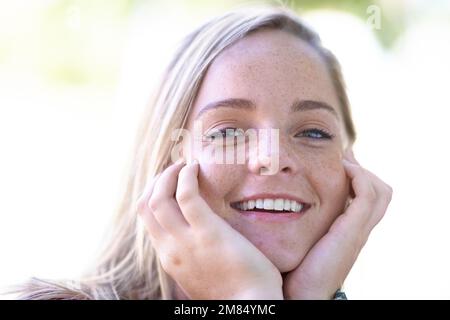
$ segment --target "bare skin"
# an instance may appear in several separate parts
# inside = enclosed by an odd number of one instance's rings
[[[225,128],[278,128],[280,133],[279,171],[267,177],[260,174],[264,161],[248,161],[244,164],[212,164],[202,160],[211,143],[206,141],[202,150],[192,150],[193,157],[200,160],[199,164],[177,164],[170,166],[150,183],[139,201],[139,210],[164,268],[175,282],[175,298],[208,299],[329,299],[342,285],[371,231],[384,215],[392,195],[392,189],[375,175],[359,165],[347,144],[337,97],[326,67],[316,52],[301,40],[285,32],[269,30],[255,33],[239,41],[219,55],[208,70],[190,114],[186,128],[191,130],[195,119],[202,121],[205,134]],[[301,218],[289,223],[268,223],[264,221],[247,219],[230,205],[245,196],[265,192],[283,192],[305,200],[310,206]],[[245,99],[253,102],[255,106],[251,111],[238,108],[216,108],[197,117],[204,106],[215,101],[233,98]],[[332,109],[319,108],[291,112],[290,107],[294,101],[319,101]]]

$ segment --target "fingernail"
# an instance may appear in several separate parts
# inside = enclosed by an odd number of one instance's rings
[[[197,159],[193,159],[192,162],[193,165],[198,165],[199,163]]]

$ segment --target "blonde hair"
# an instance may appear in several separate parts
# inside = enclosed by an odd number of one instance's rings
[[[135,205],[148,179],[165,169],[170,163],[170,154],[177,141],[172,141],[171,135],[175,128],[183,128],[204,76],[208,68],[217,56],[228,47],[249,34],[264,28],[284,30],[297,36],[316,49],[327,65],[339,98],[345,129],[350,142],[355,141],[355,132],[343,80],[338,62],[330,52],[322,47],[319,37],[301,22],[294,12],[279,6],[263,6],[265,7],[242,8],[224,14],[209,21],[187,36],[182,42],[166,70],[143,118],[138,133],[124,194],[110,228],[109,236],[105,242],[105,247],[100,256],[85,275],[76,281],[55,281],[32,278],[27,282],[17,287],[15,291],[19,293],[18,299],[172,299],[170,279],[161,267],[156,253],[137,214]]]

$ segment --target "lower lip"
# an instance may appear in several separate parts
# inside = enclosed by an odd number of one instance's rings
[[[301,212],[293,213],[274,213],[255,211],[246,211],[235,209],[237,211],[243,216],[252,220],[258,220],[270,222],[283,222],[294,221],[300,219],[309,208],[305,208],[300,211]]]

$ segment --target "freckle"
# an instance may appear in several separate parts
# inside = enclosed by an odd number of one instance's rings
[[[173,265],[174,265],[176,266],[181,264],[181,260],[177,257],[173,257],[172,260]]]

